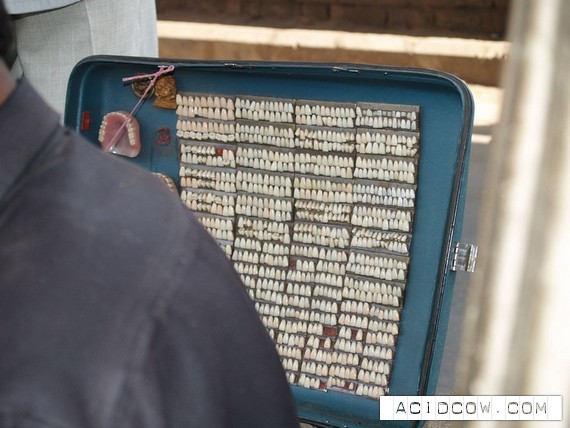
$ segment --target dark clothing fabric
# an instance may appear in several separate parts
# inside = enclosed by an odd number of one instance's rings
[[[298,427],[290,391],[274,347],[230,262],[186,207],[157,178],[122,159],[106,154],[58,124],[59,118],[25,82],[20,82],[15,92],[0,109],[0,313],[0,428],[27,428],[115,427],[120,428],[202,427]]]

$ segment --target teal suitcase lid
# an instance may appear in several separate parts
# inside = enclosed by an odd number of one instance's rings
[[[320,426],[373,427],[414,427],[415,421],[379,421],[379,395],[433,395],[437,385],[456,271],[473,269],[476,249],[460,243],[473,117],[473,99],[466,85],[455,76],[430,70],[351,64],[198,61],[102,56],[94,56],[77,63],[69,80],[64,122],[96,145],[104,116],[110,112],[131,110],[139,100],[123,78],[158,72],[159,66],[173,65],[178,97],[176,110],[155,107],[156,96],[142,101],[135,115],[140,128],[141,153],[130,160],[144,168],[171,177],[185,201],[213,231],[215,218],[229,221],[231,233],[217,236],[237,267],[262,317],[278,346],[302,420]],[[240,173],[234,189],[208,190],[190,178],[203,170]],[[270,243],[276,257],[266,258],[258,245],[269,243],[245,237],[258,233],[252,218],[266,226],[281,221],[291,230],[274,234]],[[272,182],[288,183],[279,198],[263,190],[252,191],[252,183],[271,176]],[[229,211],[203,213],[207,197],[219,196]],[[273,208],[256,216],[244,208],[257,202]],[[328,250],[335,257],[320,262],[314,248]],[[214,104],[233,108],[229,115],[216,113]],[[191,109],[203,101],[212,111]],[[340,201],[331,202],[328,196],[341,193]],[[225,158],[212,165],[207,165],[216,155]],[[265,166],[254,159],[270,158]],[[264,265],[269,280],[258,271]],[[314,186],[315,194],[299,185]],[[270,112],[279,111],[280,116],[269,118]]]

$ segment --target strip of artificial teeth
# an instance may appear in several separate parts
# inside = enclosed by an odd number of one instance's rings
[[[266,208],[273,210],[284,211],[292,211],[292,202],[289,200],[284,200],[277,198],[273,198],[253,195],[239,194],[237,198],[237,205],[249,206],[263,209]]]
[[[177,93],[176,100],[177,105],[182,106],[202,108],[220,108],[234,110],[234,102],[232,98],[222,96],[212,95],[193,94],[183,93]]]
[[[312,273],[299,271],[297,270],[289,270],[287,274],[287,280],[302,283],[313,283],[315,275]]]
[[[235,261],[234,266],[237,272],[241,274],[252,275],[257,276],[258,274],[259,266],[257,265],[252,265],[245,263],[240,262],[236,262]]]
[[[412,215],[411,211],[405,210],[393,209],[370,206],[356,205],[354,208],[354,216],[362,218],[363,217],[374,217],[378,218],[382,220],[394,220],[412,222]]]
[[[268,184],[272,186],[279,186],[291,188],[293,186],[291,176],[287,175],[282,175],[254,172],[243,170],[239,170],[237,173],[238,180],[248,183],[259,184]]]
[[[314,288],[316,289],[315,290],[313,295],[316,297],[324,297],[338,301],[342,300],[342,290],[324,286],[318,286]]]
[[[182,131],[198,133],[209,135],[210,134],[230,134],[234,135],[236,131],[235,125],[231,123],[203,120],[187,120],[179,119],[177,122],[176,129]]]
[[[285,138],[289,139],[294,142],[295,136],[294,130],[292,126],[280,125],[282,126],[277,125],[258,123],[254,124],[239,122],[236,125],[236,134],[254,135],[258,135],[262,137],[274,137]]]
[[[310,286],[304,284],[292,283],[288,283],[287,288],[287,294],[294,294],[309,297],[312,295]]]
[[[351,182],[341,181],[333,181],[333,180],[307,176],[295,176],[294,183],[294,187],[307,190],[320,190],[324,192],[336,192],[353,193],[353,185]]]
[[[374,215],[365,215],[361,213],[354,213],[351,218],[351,224],[357,226],[361,226],[365,228],[374,228],[381,229],[385,231],[396,231],[409,232],[411,229],[410,225],[410,221],[403,219],[397,219],[393,218],[391,219],[378,217]]]
[[[338,304],[335,302],[333,302],[326,300],[313,299],[311,302],[310,308],[314,310],[319,310],[323,312],[329,313],[333,313],[338,314]]]
[[[353,194],[345,192],[326,191],[318,190],[311,190],[300,188],[295,188],[293,192],[293,196],[297,199],[307,199],[320,202],[331,203],[353,203]]]

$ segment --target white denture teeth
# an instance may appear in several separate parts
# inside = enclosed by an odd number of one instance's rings
[[[180,199],[196,212],[198,219],[229,255],[278,351],[289,382],[313,389],[333,388],[371,398],[383,397],[388,391],[392,362],[398,341],[400,314],[405,292],[412,236],[420,150],[419,107],[369,103],[344,103],[310,100],[299,101],[259,96],[240,95],[235,97],[180,92],[177,96],[177,135],[180,139]]]

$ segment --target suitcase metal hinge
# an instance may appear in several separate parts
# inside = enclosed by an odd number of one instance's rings
[[[474,272],[476,263],[478,250],[478,246],[471,244],[456,242],[455,247],[453,254],[453,258],[451,268],[452,271],[457,271]]]

